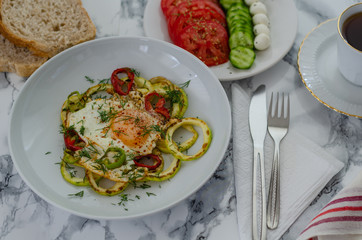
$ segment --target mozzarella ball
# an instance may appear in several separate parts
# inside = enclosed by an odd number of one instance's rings
[[[258,0],[245,0],[245,3],[249,6],[250,6],[254,3],[259,1]]]
[[[262,13],[257,13],[259,14],[255,14],[252,18],[254,26],[255,25],[259,24],[263,24],[267,26],[271,25],[270,24],[269,19],[266,15]]]
[[[264,24],[256,24],[258,25],[254,25],[253,30],[253,31],[255,35],[260,35],[258,34],[264,33],[268,35],[270,35],[270,29]]]
[[[251,14],[254,15],[260,13],[262,13],[266,15],[267,13],[267,9],[265,5],[261,2],[255,2],[250,6],[250,10],[249,8]]]
[[[263,50],[267,49],[270,45],[270,39],[269,35],[265,34],[266,33],[262,33],[258,35],[257,35],[254,40],[254,45],[257,50]]]

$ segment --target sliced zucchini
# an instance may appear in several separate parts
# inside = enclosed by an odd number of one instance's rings
[[[61,111],[61,119],[63,126],[66,126],[66,120],[68,112],[74,112],[79,110],[85,107],[86,101],[86,97],[85,99],[84,94],[81,94],[77,91],[75,91],[68,95],[67,100],[63,103]]]
[[[235,67],[241,69],[249,69],[252,65],[255,59],[256,54],[255,53],[252,49],[240,46],[239,46],[232,49],[231,49],[229,57],[231,64]]]
[[[69,164],[73,164],[79,161],[79,158],[74,157],[74,152],[68,149],[65,149],[64,152],[63,158],[62,160],[67,163]]]
[[[149,172],[144,180],[145,181],[164,181],[171,178],[177,173],[181,166],[181,160],[176,158],[174,158],[169,167],[165,170],[159,173],[153,173]]]
[[[111,196],[117,195],[118,194],[125,190],[128,185],[128,182],[115,182],[115,183],[112,187],[108,188],[104,188],[98,185],[97,176],[95,176],[95,174],[90,171],[86,171],[86,175],[90,185],[91,186],[93,190],[102,195]]]
[[[210,129],[206,123],[204,121],[197,118],[184,118],[169,128],[168,129],[166,133],[166,145],[167,147],[171,152],[173,156],[180,159],[184,161],[188,161],[196,159],[201,157],[207,151],[212,139],[212,133]],[[192,155],[186,155],[181,152],[178,146],[174,142],[172,138],[174,133],[179,127],[183,126],[184,125],[193,125],[198,126],[201,128],[203,135],[203,143],[201,148],[196,154]]]
[[[151,92],[153,91],[153,87],[151,82],[142,77],[139,77],[135,76],[134,79],[134,81],[137,86],[138,90],[142,92],[143,93]]]
[[[177,90],[181,92],[180,99],[179,101],[172,104],[172,108],[171,115],[172,118],[182,118],[188,107],[188,99],[186,93],[183,89],[177,87]]]
[[[198,137],[198,132],[194,129],[192,125],[182,125],[182,127],[192,133],[193,133],[193,136],[188,139],[180,144],[178,144],[174,142],[178,147],[179,151],[182,152],[187,150],[192,147],[193,144],[197,141]],[[157,146],[162,152],[167,153],[173,153],[167,148],[167,144],[165,139],[162,139],[156,142]]]
[[[80,178],[81,177],[76,177],[74,172],[74,165],[69,164],[64,161],[62,161],[60,165],[61,167],[60,166],[61,173],[64,179],[68,182],[74,185],[79,186],[89,186],[90,184],[90,183],[86,177]],[[79,166],[79,165],[75,165],[76,166],[80,167]]]
[[[84,94],[87,98],[88,99],[89,99],[95,94],[101,92],[106,92],[111,95],[114,95],[114,89],[112,85],[111,84],[101,83],[102,84],[98,84],[89,88]]]

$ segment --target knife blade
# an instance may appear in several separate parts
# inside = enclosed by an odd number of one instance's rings
[[[252,211],[253,215],[252,230],[253,240],[266,240],[266,195],[265,184],[264,161],[264,144],[267,128],[267,123],[266,94],[265,85],[260,85],[253,94],[249,108],[249,125],[251,134],[253,141],[254,154],[253,165],[253,202]]]

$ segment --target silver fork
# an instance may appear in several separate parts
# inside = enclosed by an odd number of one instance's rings
[[[279,106],[279,93],[277,93],[274,115],[272,114],[273,102],[273,94],[272,92],[268,113],[268,130],[270,134],[274,141],[274,157],[272,167],[271,176],[268,199],[267,210],[267,225],[269,229],[276,229],[279,223],[280,207],[280,172],[279,168],[280,162],[279,157],[279,147],[281,141],[288,132],[290,115],[290,104],[289,93],[287,96],[287,102],[286,113],[284,107],[285,97],[283,92],[282,97],[281,106]],[[279,107],[281,111],[279,115]]]

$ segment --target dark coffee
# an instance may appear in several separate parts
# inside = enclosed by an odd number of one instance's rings
[[[346,19],[347,20],[343,23],[342,30],[342,34],[349,44],[360,51],[362,51],[362,12],[360,12],[353,15]]]

